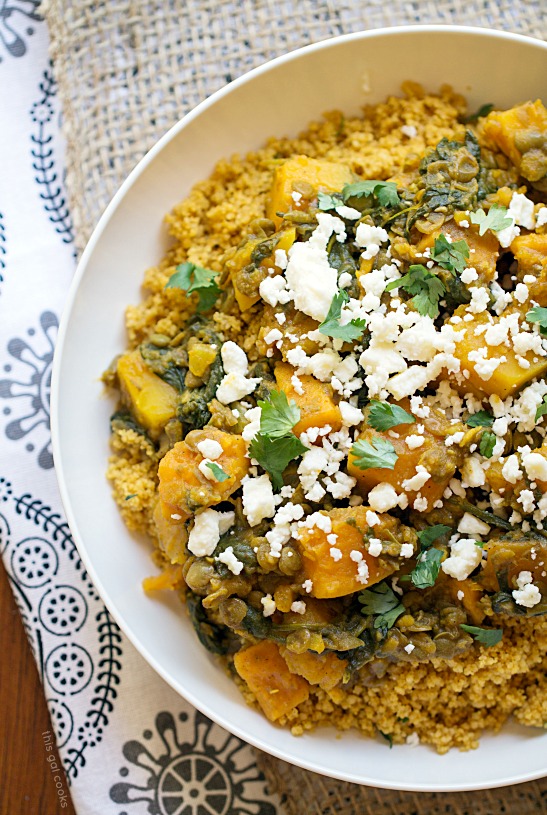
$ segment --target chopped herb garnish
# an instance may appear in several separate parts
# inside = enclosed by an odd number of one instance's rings
[[[373,195],[382,206],[389,207],[397,206],[400,202],[397,190],[397,185],[393,182],[389,182],[378,180],[365,180],[344,186],[342,192],[342,196],[345,203],[352,198]]]
[[[380,468],[393,469],[398,458],[392,443],[381,437],[373,437],[372,443],[361,439],[354,443],[351,449],[351,454],[355,456],[354,465],[363,470],[371,468]]]
[[[433,544],[435,540],[447,533],[452,531],[451,527],[442,524],[438,524],[427,528],[418,533],[418,538],[421,545],[422,549],[426,549]]]
[[[497,440],[496,436],[492,431],[487,431],[482,434],[479,445],[479,453],[487,458],[492,458],[493,451]]]
[[[415,417],[397,405],[392,405],[387,402],[383,402],[376,400],[371,400],[368,415],[368,424],[376,430],[383,431],[402,424],[410,424],[415,422]]]
[[[367,615],[377,615],[374,624],[374,629],[388,629],[392,627],[400,615],[406,611],[399,598],[385,582],[382,582],[369,589],[364,590],[358,595],[358,600],[362,605],[361,613]]]
[[[440,570],[440,566],[443,556],[443,552],[435,548],[430,548],[424,552],[416,566],[413,570],[410,575],[412,583],[419,589],[424,589],[434,585]]]
[[[431,257],[439,266],[453,273],[460,273],[466,268],[469,257],[469,247],[465,240],[450,243],[443,233],[436,239]]]
[[[252,458],[256,459],[263,468],[270,474],[273,485],[276,489],[280,489],[283,485],[282,475],[290,461],[302,455],[308,448],[292,433],[281,438],[271,439],[259,432],[251,442],[249,450]]]
[[[542,403],[538,407],[536,411],[535,418],[536,423],[543,416],[547,414],[547,393],[543,398]]]
[[[491,427],[495,418],[491,414],[484,410],[482,410],[472,415],[466,420],[466,424],[470,427],[474,428],[477,427]]]
[[[461,123],[472,123],[477,122],[479,118],[485,117],[493,110],[494,106],[492,103],[486,103],[479,108],[476,112],[466,116],[461,119]]]
[[[334,297],[325,320],[319,326],[319,331],[325,335],[346,341],[352,341],[360,339],[366,326],[366,321],[362,319],[353,319],[345,325],[340,325],[340,321],[342,305],[349,300],[349,295],[343,290],[338,292]]]
[[[470,219],[472,223],[479,226],[479,235],[483,236],[489,228],[492,232],[498,232],[512,225],[514,220],[506,215],[508,211],[506,207],[494,203],[490,208],[487,215],[482,209],[470,214]]]
[[[460,628],[473,636],[475,640],[489,647],[493,646],[501,642],[503,635],[503,629],[486,629],[474,626],[464,624],[460,624]]]
[[[389,282],[386,287],[386,292],[396,288],[402,288],[413,296],[412,301],[421,315],[433,318],[437,317],[439,313],[438,303],[445,292],[445,286],[439,278],[422,265],[411,265],[407,274],[401,278]]]
[[[219,272],[217,272],[201,267],[189,262],[184,262],[176,267],[176,271],[169,279],[165,288],[176,288],[184,290],[188,295],[197,291],[199,299],[197,311],[202,312],[206,311],[212,307],[216,301],[220,293],[220,289],[215,280]]]
[[[282,391],[271,390],[266,401],[258,401],[258,405],[261,409],[260,426],[260,433],[272,439],[280,438],[289,434],[300,419],[301,412],[294,400],[288,401],[286,394]]]
[[[131,499],[138,496],[136,495],[138,494],[130,494],[124,497],[126,501]]]
[[[211,470],[215,478],[219,482],[223,482],[229,479],[230,476],[217,464],[214,462],[206,462],[206,467]]]
[[[543,335],[547,335],[547,308],[542,307],[538,306],[534,306],[531,310],[527,312],[526,317],[527,321],[531,323],[538,323],[540,328],[540,333]]]

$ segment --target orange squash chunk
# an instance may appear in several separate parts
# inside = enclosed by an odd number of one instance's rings
[[[328,599],[348,595],[380,581],[395,570],[391,565],[384,565],[380,559],[369,555],[364,546],[364,535],[368,529],[366,518],[367,506],[351,507],[334,509],[324,514],[330,517],[332,524],[332,532],[338,536],[335,546],[342,552],[342,557],[336,562],[329,553],[332,545],[327,539],[327,533],[315,526],[311,528],[304,528],[300,531],[299,546],[302,558],[304,579],[312,581],[311,596],[320,599]],[[351,551],[361,552],[368,569],[368,576],[364,582],[358,579],[358,563],[350,558]],[[381,537],[381,533],[374,527],[375,536]],[[388,519],[397,525],[396,519]],[[387,520],[390,516],[381,516]]]
[[[547,234],[539,234],[531,233],[516,237],[511,244],[511,249],[517,261],[519,277],[522,278],[525,274],[533,275],[538,279],[533,283],[528,285],[531,300],[535,300],[541,307],[547,307]]]
[[[465,332],[464,339],[456,343],[455,356],[460,360],[462,372],[467,371],[469,376],[458,389],[463,393],[473,390],[480,395],[489,396],[495,394],[504,399],[520,390],[531,380],[542,376],[547,370],[547,358],[540,358],[534,363],[535,354],[532,350],[523,356],[530,362],[530,368],[522,368],[519,364],[513,349],[504,345],[496,347],[486,346],[483,334],[476,335],[474,332],[477,327],[488,322],[488,317],[484,314],[477,314],[472,321],[455,326],[456,330]],[[475,370],[476,361],[469,358],[470,353],[482,350],[487,347],[487,359],[494,359],[502,356],[506,358],[493,372],[489,379],[485,380]]]
[[[184,441],[176,443],[160,462],[158,472],[159,479],[158,492],[161,500],[171,514],[178,514],[186,517],[199,509],[217,504],[226,499],[239,488],[249,466],[249,459],[245,458],[247,447],[246,443],[241,436],[224,432],[212,426],[208,426],[202,430],[191,431]],[[222,445],[223,452],[215,462],[229,477],[222,482],[210,480],[197,468],[204,458],[197,448],[197,444],[206,439],[213,439]]]
[[[182,566],[178,564],[173,564],[164,569],[161,574],[148,577],[143,579],[142,584],[144,591],[149,592],[163,590],[173,590],[181,588],[184,584],[184,580],[182,570]]]
[[[465,240],[470,250],[467,266],[475,268],[483,282],[490,282],[495,278],[497,261],[499,253],[499,243],[496,236],[489,230],[482,236],[479,235],[478,228],[472,225],[468,228],[460,227],[457,220],[464,220],[463,213],[456,213],[456,218],[445,223],[442,228],[422,238],[416,248],[419,253],[423,253],[426,248],[432,249],[436,240],[442,234],[451,238],[453,242]]]
[[[362,470],[355,463],[356,457],[350,452],[348,459],[348,473],[357,479],[357,485],[361,493],[366,497],[372,488],[384,482],[392,485],[399,494],[406,493],[410,505],[419,494],[428,501],[428,512],[432,509],[434,503],[442,497],[443,493],[454,474],[456,466],[456,453],[444,445],[444,436],[435,436],[424,421],[424,443],[418,448],[410,449],[405,442],[406,437],[416,433],[416,424],[398,425],[392,429],[399,435],[398,439],[390,435],[386,431],[380,432],[367,427],[358,438],[373,444],[374,439],[380,437],[391,443],[398,457],[393,469],[385,468],[371,468]],[[403,489],[403,482],[413,477],[419,464],[425,467],[432,475],[418,491]],[[436,467],[430,466],[433,460]],[[401,406],[407,409],[406,403]]]
[[[331,651],[320,655],[309,651],[299,654],[294,653],[283,647],[282,654],[291,672],[303,677],[312,685],[318,685],[324,690],[329,691],[342,680],[347,664],[347,660],[340,659]]]
[[[265,238],[261,237],[248,239],[226,263],[226,267],[230,272],[231,280],[234,290],[235,297],[241,311],[247,310],[260,300],[260,295],[258,291],[252,296],[242,291],[238,282],[238,273],[246,266],[251,263],[251,257],[253,252],[260,244],[264,242]],[[296,229],[293,227],[279,233],[279,239],[274,250],[281,249],[288,251],[296,239]],[[273,255],[261,261],[261,268],[268,269],[274,267],[274,259]]]
[[[184,522],[188,517],[187,513],[177,513],[181,516],[179,520],[175,520],[171,518],[172,511],[164,502],[158,500],[154,509],[153,516],[153,520],[159,548],[172,563],[183,564],[187,557],[185,548],[188,536]]]
[[[482,133],[489,139],[504,153],[519,170],[524,177],[531,181],[539,181],[547,171],[547,155],[545,151],[545,137],[547,133],[547,110],[540,99],[533,102],[529,101],[523,104],[504,111],[490,113],[482,125]]]
[[[296,183],[303,182],[309,183],[316,195],[318,191],[331,192],[339,191],[353,180],[352,172],[347,165],[312,158],[305,156],[298,156],[287,160],[276,168],[269,201],[267,205],[267,215],[278,227],[282,219],[277,213],[283,213],[296,208],[292,195]]]
[[[270,641],[264,640],[235,654],[234,659],[234,665],[239,675],[247,684],[267,718],[271,721],[275,721],[288,713],[308,698],[310,687],[309,683],[303,678],[291,672],[280,653],[278,645]]]
[[[175,389],[150,370],[137,349],[122,355],[117,361],[117,374],[123,400],[132,411],[138,423],[149,430],[152,436],[156,436],[161,432],[168,421],[175,416],[179,395]]]
[[[292,431],[297,435],[311,427],[322,427],[329,424],[334,432],[342,427],[341,411],[334,401],[332,388],[329,383],[321,382],[310,375],[303,375],[299,376],[304,392],[303,394],[297,393],[292,384],[291,377],[296,371],[289,363],[279,362],[275,365],[275,376],[277,384],[280,390],[284,391],[289,401],[294,400],[301,412],[301,418]]]

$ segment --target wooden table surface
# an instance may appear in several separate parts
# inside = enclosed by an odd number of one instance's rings
[[[54,755],[60,767],[59,754],[53,734],[42,687],[19,613],[15,604],[6,572],[0,559],[0,815],[75,815],[67,782],[63,771],[52,770],[53,763],[47,757]],[[47,739],[41,734],[51,732],[50,750],[46,748]],[[60,782],[64,799],[60,798],[56,789]]]

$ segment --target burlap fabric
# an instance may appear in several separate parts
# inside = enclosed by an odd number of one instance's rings
[[[384,26],[421,23],[468,24],[511,31],[542,38],[547,35],[547,0],[389,0],[235,0],[217,3],[197,0],[45,0],[41,8],[48,21],[51,39],[51,52],[64,115],[64,130],[68,145],[66,181],[76,229],[78,246],[81,251],[106,204],[131,169],[158,138],[189,109],[225,83],[276,55],[333,35]],[[528,815],[547,811],[547,780],[486,792],[456,794],[415,794],[371,789],[323,778],[269,757],[258,757],[272,786],[283,795],[288,815],[498,815]]]

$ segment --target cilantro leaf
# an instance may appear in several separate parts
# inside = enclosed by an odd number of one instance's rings
[[[176,271],[169,279],[164,288],[178,288],[184,290],[188,295],[197,291],[199,299],[197,309],[198,312],[203,312],[209,310],[215,303],[220,293],[220,289],[214,279],[219,273],[202,267],[189,262],[184,262],[176,267]]]
[[[270,474],[273,485],[276,489],[280,489],[283,485],[282,475],[289,462],[306,452],[308,448],[292,433],[281,438],[272,439],[259,432],[251,442],[249,449],[251,457],[257,460],[264,470]]]
[[[366,326],[366,321],[363,319],[353,319],[348,323],[344,325],[340,325],[340,321],[342,305],[349,300],[349,296],[346,291],[342,290],[337,293],[334,297],[325,320],[319,326],[319,331],[325,335],[346,341],[352,341],[360,339]]]
[[[472,415],[466,420],[466,424],[470,427],[474,428],[477,427],[491,427],[495,418],[491,414],[484,410],[482,410]]]
[[[425,550],[416,566],[411,573],[410,577],[413,584],[420,589],[424,589],[434,585],[440,570],[440,566],[443,556],[443,552],[435,547]]]
[[[397,190],[397,185],[393,182],[387,182],[379,180],[364,180],[349,185],[345,185],[342,191],[342,196],[345,203],[352,198],[373,195],[382,206],[389,207],[397,206],[400,202]]]
[[[361,439],[354,443],[351,449],[351,454],[355,456],[354,465],[363,470],[371,468],[380,468],[393,469],[398,458],[392,443],[381,437],[374,437],[371,443],[365,440]]]
[[[451,527],[443,524],[437,524],[427,528],[418,533],[418,538],[420,542],[422,549],[426,549],[433,544],[435,540],[447,533],[452,531]]]
[[[542,403],[538,407],[536,411],[535,418],[536,423],[543,416],[547,414],[547,394],[544,395]]]
[[[392,405],[387,402],[383,402],[376,400],[371,400],[368,415],[368,424],[376,430],[383,431],[402,424],[410,424],[415,422],[414,416],[397,405]]]
[[[230,476],[217,464],[214,462],[206,462],[206,467],[211,470],[215,478],[219,482],[223,482],[229,479]]]
[[[260,432],[271,439],[280,438],[289,434],[300,419],[301,412],[293,399],[289,404],[286,394],[282,391],[271,390],[266,401],[258,401],[258,405],[261,409],[260,426]]]
[[[475,640],[489,647],[493,646],[501,642],[503,635],[503,629],[486,629],[474,626],[464,624],[460,624],[460,628],[473,636]]]
[[[320,192],[318,194],[318,208],[323,211],[334,209],[342,204],[343,204],[343,199],[340,193],[329,194]]]
[[[388,629],[392,627],[400,615],[406,610],[399,598],[385,581],[377,584],[370,589],[363,590],[358,597],[358,601],[362,606],[361,613],[365,615],[377,615],[374,624],[374,629]]]
[[[507,208],[497,204],[493,204],[490,208],[487,215],[482,209],[470,214],[470,219],[472,223],[479,226],[479,235],[483,236],[489,228],[493,232],[500,231],[513,224],[513,219],[507,216]]]
[[[413,296],[412,301],[421,315],[433,318],[437,317],[439,313],[438,303],[445,291],[445,287],[442,281],[420,264],[410,266],[407,274],[401,278],[389,282],[386,287],[386,292],[396,288],[402,288]]]
[[[448,241],[443,233],[436,239],[431,257],[438,265],[454,274],[457,272],[460,273],[466,268],[469,257],[469,247],[465,240],[462,240],[452,243]]]
[[[527,312],[526,316],[526,320],[531,323],[538,323],[540,328],[540,333],[543,335],[547,335],[547,308],[542,307],[538,306],[534,306],[531,310]]]
[[[487,458],[491,458],[493,453],[494,448],[497,440],[496,436],[492,431],[487,431],[482,434],[479,445],[479,453]]]
[[[477,122],[479,118],[485,117],[493,110],[494,106],[492,103],[486,103],[479,108],[475,113],[468,115],[464,117],[459,120],[463,123],[472,123]]]

